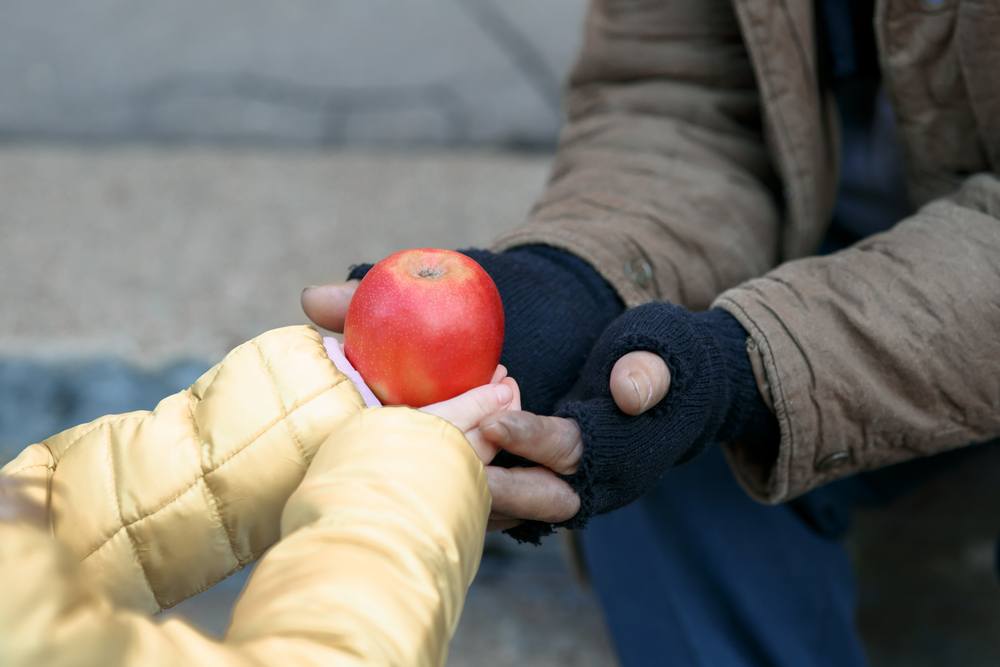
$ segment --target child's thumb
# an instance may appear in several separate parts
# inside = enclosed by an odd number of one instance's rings
[[[474,429],[487,415],[508,408],[517,396],[517,384],[510,378],[506,378],[499,383],[480,386],[451,399],[421,408],[422,411],[444,418],[464,432]]]

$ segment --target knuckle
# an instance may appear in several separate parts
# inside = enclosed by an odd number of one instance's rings
[[[496,403],[493,391],[488,389],[474,393],[474,407],[479,415],[485,415],[496,410]]]
[[[502,416],[500,421],[506,425],[510,443],[516,446],[530,443],[537,439],[537,417],[529,413],[521,412],[510,412]]]
[[[509,428],[505,420],[501,418],[499,419],[486,419],[480,426],[480,430],[484,437],[492,443],[498,446],[504,446],[510,441],[511,437]]]
[[[557,434],[554,439],[557,445],[552,463],[557,472],[570,472],[575,468],[580,456],[582,445],[579,429],[574,422],[567,420],[562,420],[559,424]]]
[[[512,495],[511,491],[514,484],[514,474],[510,469],[491,466],[487,467],[487,476],[488,484],[494,503],[494,508],[499,504],[507,503],[509,499]]]
[[[504,436],[507,441],[516,442],[520,440],[520,434],[522,430],[521,424],[520,413],[511,412],[509,413],[503,413],[495,417],[496,430]]]
[[[555,523],[567,520],[576,514],[579,508],[579,498],[569,486],[560,480],[558,484],[553,484],[547,499],[543,506],[544,516],[542,520]]]

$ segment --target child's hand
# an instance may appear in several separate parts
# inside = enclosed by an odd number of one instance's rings
[[[497,454],[499,448],[484,439],[479,430],[479,424],[488,416],[504,410],[520,410],[520,397],[518,385],[514,379],[507,376],[506,367],[499,365],[490,384],[475,388],[449,400],[427,406],[420,410],[443,418],[462,430],[478,456],[484,464],[489,464]]]
[[[480,422],[488,416],[504,410],[521,410],[520,395],[517,383],[507,375],[507,369],[499,364],[489,384],[470,390],[454,398],[424,407],[423,411],[443,418],[462,430],[484,464],[489,464],[499,451],[498,447],[485,440],[478,428]],[[354,384],[370,408],[381,405],[359,374],[348,361],[337,339],[327,337],[323,339],[329,358]]]

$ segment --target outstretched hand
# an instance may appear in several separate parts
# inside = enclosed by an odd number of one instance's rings
[[[518,385],[514,379],[509,377],[504,366],[499,364],[489,384],[475,388],[451,399],[423,407],[421,411],[441,417],[462,430],[470,444],[484,465],[488,465],[496,456],[498,448],[484,437],[481,431],[481,422],[505,411],[520,410],[520,398]]]
[[[579,454],[574,448],[579,446],[579,434],[572,422],[553,417],[540,417],[520,410],[520,398],[516,382],[507,376],[504,366],[499,366],[490,384],[473,389],[453,399],[424,407],[422,411],[442,417],[463,431],[470,444],[486,467],[488,483],[493,501],[487,530],[507,530],[527,519],[556,523],[574,516],[580,501],[569,485],[557,475],[572,472]],[[528,453],[536,442],[541,445],[542,466],[512,469],[489,465],[503,446],[513,453]]]
[[[303,290],[300,297],[301,305],[306,316],[318,326],[331,331],[342,333],[348,307],[360,281],[351,280],[342,283],[338,283],[308,287]]]
[[[480,425],[480,433],[489,445],[521,457],[537,465],[511,468],[488,466],[487,471],[490,488],[494,496],[492,520],[495,528],[510,529],[525,521],[535,521],[547,524],[561,523],[572,519],[580,509],[580,497],[561,476],[570,476],[577,472],[583,451],[583,441],[580,429],[574,420],[559,417],[545,416],[517,410],[508,410],[488,416]],[[609,390],[620,409],[628,415],[639,415],[655,406],[663,399],[669,389],[670,373],[660,356],[639,350],[625,355],[614,365],[609,382]]]
[[[618,407],[628,415],[638,415],[653,407],[666,396],[670,383],[670,373],[662,358],[655,353],[644,351],[627,353],[615,364],[610,377],[610,391]],[[346,282],[307,287],[301,294],[301,304],[305,315],[319,327],[342,334],[347,311],[359,281],[350,280]]]
[[[580,499],[563,477],[576,472],[582,451],[582,439],[576,423],[571,420],[521,412],[519,395],[504,406],[488,386],[475,389],[462,396],[424,409],[448,419],[463,429],[480,458],[489,465],[501,448],[537,465],[525,467],[510,468],[488,465],[487,472],[493,502],[490,529],[508,529],[526,521],[558,523],[571,519],[580,509]],[[615,364],[610,376],[608,390],[621,411],[628,415],[639,415],[657,405],[666,395],[670,385],[670,374],[661,356],[645,351],[627,353]],[[316,325],[332,331],[342,332],[348,308],[359,281],[349,281],[306,288],[301,295],[302,310]],[[504,385],[504,376],[495,376],[492,383]]]

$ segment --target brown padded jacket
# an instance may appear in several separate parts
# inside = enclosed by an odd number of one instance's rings
[[[762,393],[774,410],[782,430],[779,450],[765,455],[737,442],[726,445],[736,475],[756,499],[779,503],[841,476],[1000,437],[1000,39],[1000,4],[984,0],[878,0],[875,21],[881,65],[907,162],[909,193],[917,212],[889,230],[833,255],[811,258],[829,223],[838,172],[838,121],[834,105],[819,83],[812,1],[786,0],[593,0],[587,20],[584,47],[570,82],[566,123],[547,189],[526,224],[501,237],[494,249],[541,243],[566,249],[593,264],[629,306],[667,299],[698,310],[715,304],[734,314],[749,332],[748,351]]]

